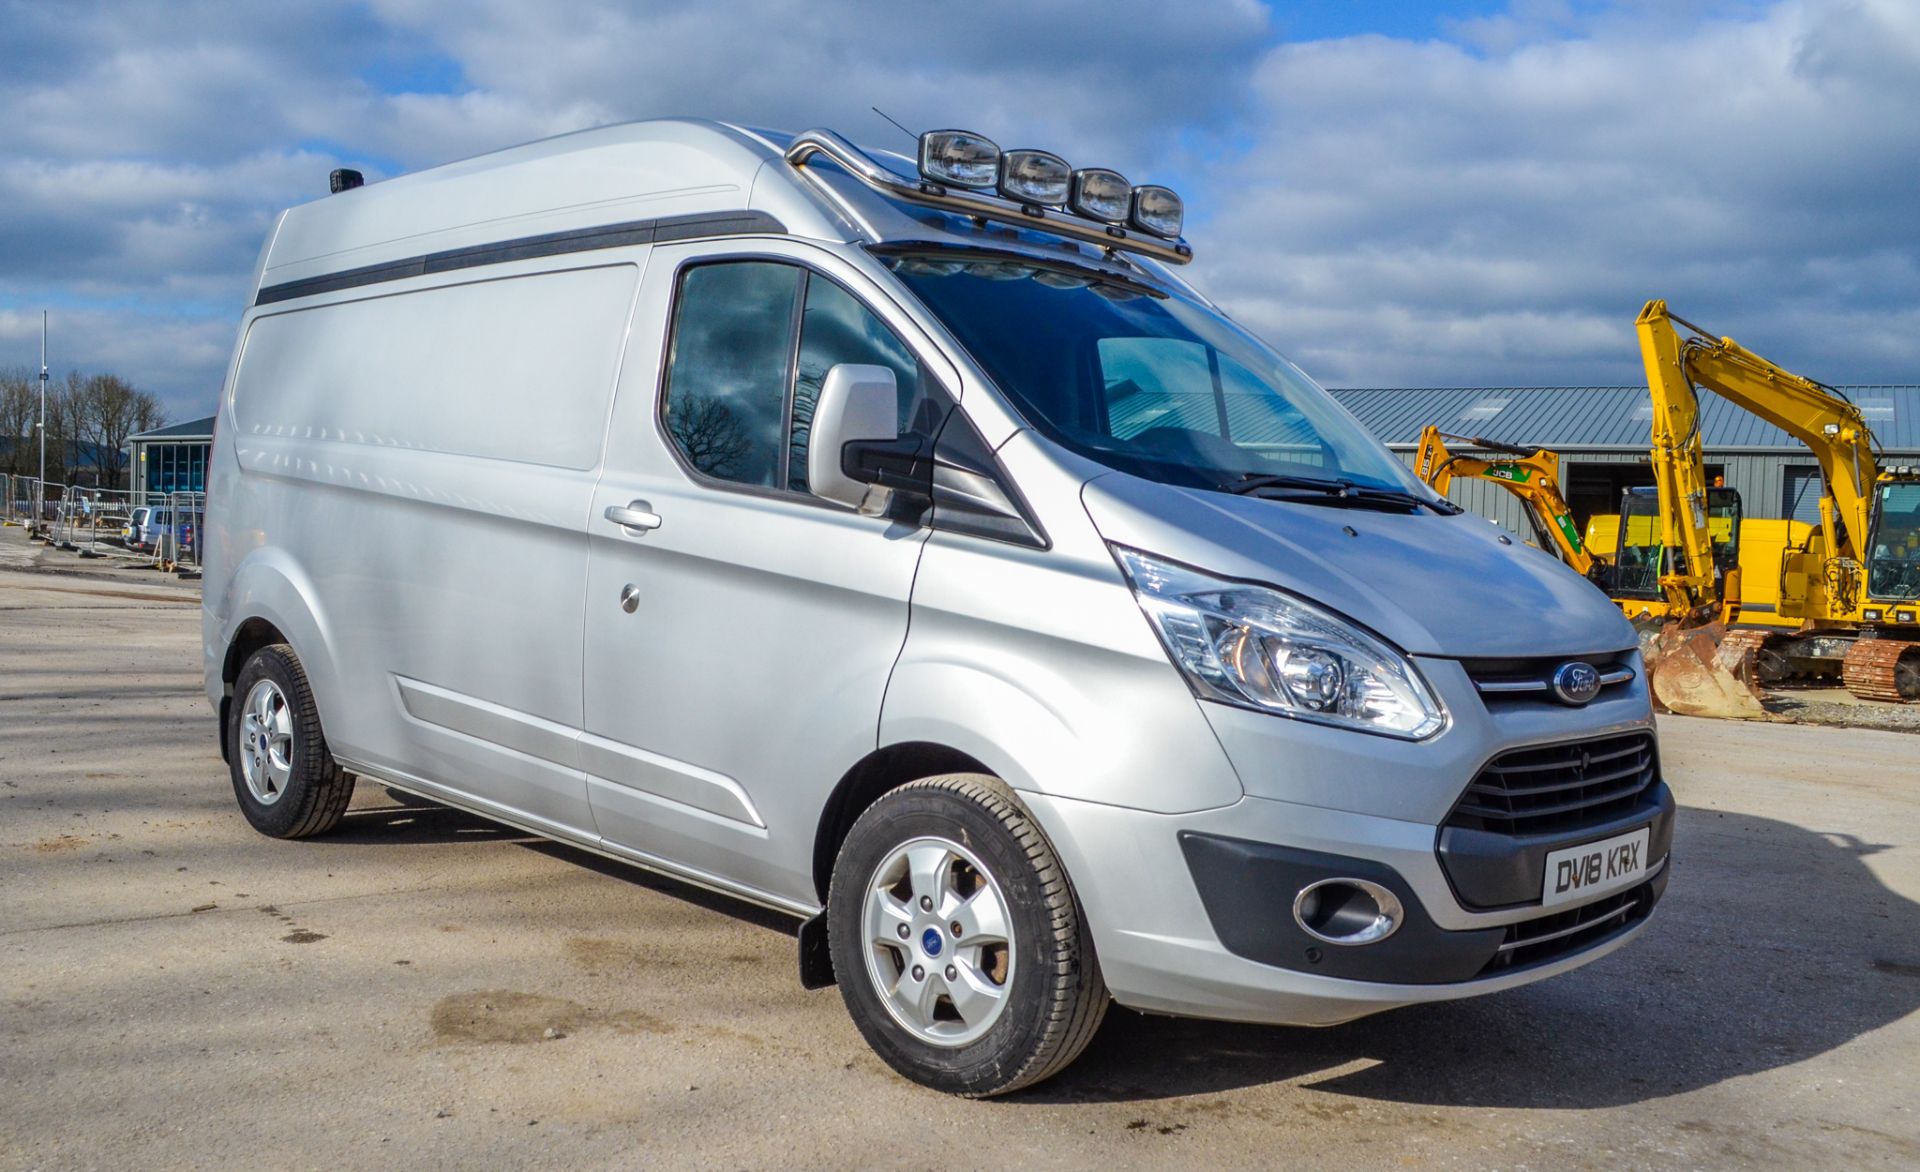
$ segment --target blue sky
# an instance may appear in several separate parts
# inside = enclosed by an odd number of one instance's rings
[[[36,364],[40,309],[51,310],[54,369],[111,370],[161,394],[177,418],[205,412],[218,390],[256,251],[278,209],[323,195],[327,170],[345,163],[381,177],[580,127],[650,116],[696,114],[790,128],[824,124],[884,146],[899,137],[867,110],[877,104],[910,126],[960,125],[1179,187],[1189,196],[1194,281],[1329,385],[1524,385],[1634,382],[1639,374],[1630,321],[1648,296],[1825,382],[1920,381],[1920,236],[1911,210],[1920,164],[1920,5],[1908,0],[1316,0],[1110,0],[1093,22],[1082,6],[999,0],[937,6],[858,0],[744,0],[702,5],[606,0],[371,0],[280,5],[227,0],[0,0],[0,309],[0,367]]]

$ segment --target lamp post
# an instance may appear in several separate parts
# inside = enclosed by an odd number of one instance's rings
[[[46,415],[48,372],[46,357],[47,311],[43,309],[43,319],[41,343],[41,357],[39,377],[40,389],[39,447],[39,474],[37,483],[36,506],[32,525],[29,530],[30,534],[37,532],[45,514],[46,430]]]

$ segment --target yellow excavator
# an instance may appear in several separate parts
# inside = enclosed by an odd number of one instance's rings
[[[1431,425],[1422,430],[1414,466],[1418,477],[1444,496],[1455,477],[1486,480],[1502,485],[1522,502],[1540,547],[1557,553],[1566,564],[1584,576],[1591,572],[1595,559],[1589,554],[1559,485],[1559,455],[1546,449],[1528,449],[1487,439],[1446,433]],[[1503,459],[1465,452],[1455,453],[1448,446],[1448,441],[1499,454]]]
[[[1658,581],[1672,615],[1696,620],[1714,603],[1716,570],[1709,534],[1708,495],[1701,450],[1699,389],[1709,390],[1786,432],[1807,447],[1821,468],[1820,520],[1798,544],[1784,547],[1777,566],[1777,614],[1800,623],[1798,631],[1724,630],[1706,623],[1684,631],[1678,623],[1659,636],[1652,673],[1656,694],[1674,710],[1715,714],[1716,672],[1769,683],[1795,676],[1839,676],[1856,697],[1897,702],[1920,700],[1920,468],[1884,466],[1862,411],[1834,389],[1792,372],[1671,314],[1664,300],[1647,302],[1635,323],[1653,401],[1653,454],[1662,548]]]

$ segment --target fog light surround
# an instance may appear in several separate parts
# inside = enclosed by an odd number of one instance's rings
[[[1404,908],[1394,893],[1374,882],[1356,878],[1330,878],[1310,884],[1299,892],[1293,903],[1293,915],[1298,926],[1312,938],[1337,946],[1362,946],[1381,942],[1394,934],[1405,918]]]

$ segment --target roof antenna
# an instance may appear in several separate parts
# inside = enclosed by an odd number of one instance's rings
[[[911,139],[918,141],[919,136],[875,106],[870,106],[871,110],[879,116],[903,132]]]

